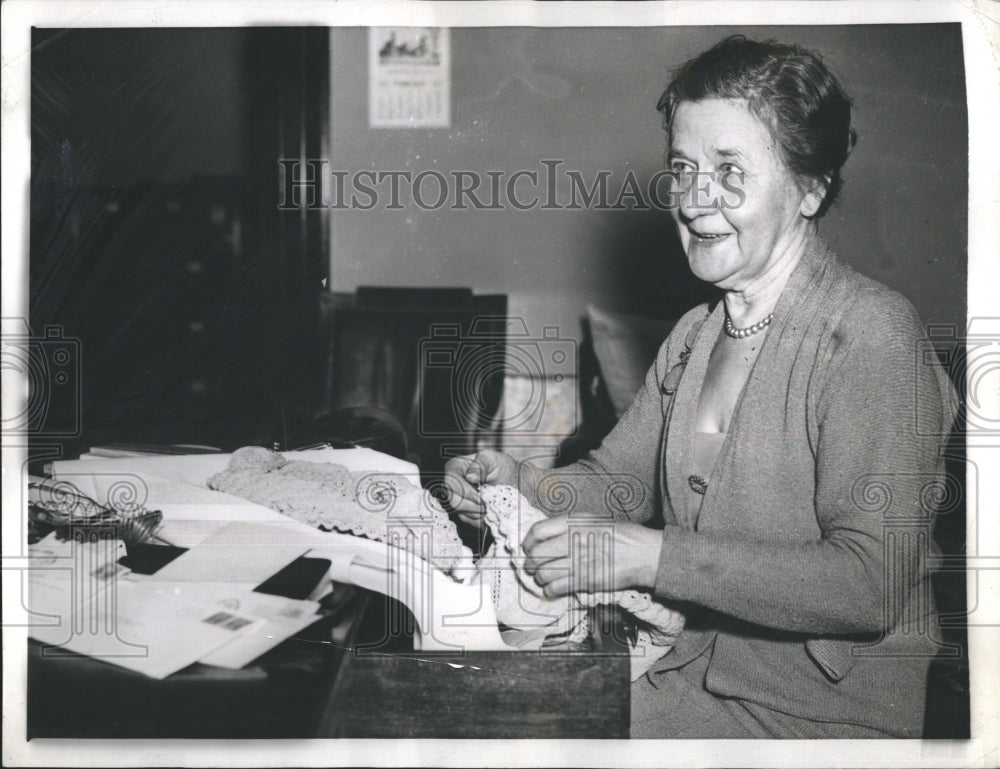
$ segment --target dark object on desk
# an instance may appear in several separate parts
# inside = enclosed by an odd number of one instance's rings
[[[474,296],[470,288],[450,288],[426,287],[420,288],[398,287],[360,286],[355,293],[356,305],[375,309],[404,310],[411,308],[431,308],[435,307],[452,308],[468,306],[472,303]]]
[[[330,570],[331,563],[329,559],[316,558],[301,556],[256,587],[253,591],[299,600],[305,600],[310,596]],[[158,544],[127,544],[127,554],[117,562],[139,575],[151,575],[187,551],[187,548]]]
[[[412,616],[395,601],[371,593],[353,644],[354,652],[342,664],[319,736],[362,738],[628,738],[630,713],[630,662],[627,647],[608,633],[592,637],[596,651],[530,651],[446,653],[412,651],[412,639],[405,630],[413,624]]]
[[[97,456],[106,456],[110,458],[117,458],[129,456],[139,456],[187,455],[220,453],[220,449],[216,447],[197,444],[161,444],[139,443],[108,443],[97,446],[91,446],[88,453]]]
[[[285,450],[294,450],[326,444],[336,449],[359,447],[367,448],[405,460],[408,452],[406,432],[402,424],[389,412],[378,408],[355,406],[338,409],[327,415],[307,420],[288,429],[285,444],[281,448]]]
[[[163,518],[162,512],[141,507],[113,507],[102,504],[77,490],[70,484],[42,479],[28,481],[29,498],[28,509],[29,531],[29,545],[54,531],[59,539],[82,537],[90,539],[111,537],[123,540],[127,544],[149,542],[154,540]]]
[[[160,569],[187,551],[187,548],[170,545],[141,543],[137,544],[126,545],[127,555],[119,559],[118,563],[137,574],[144,575],[154,574]]]
[[[264,593],[299,600],[304,600],[308,598],[326,576],[331,566],[331,560],[301,556],[255,588],[255,592]]]

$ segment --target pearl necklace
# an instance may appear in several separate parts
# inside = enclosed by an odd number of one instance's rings
[[[773,312],[762,320],[748,327],[740,329],[735,327],[727,313],[725,319],[724,329],[726,334],[732,338],[741,339],[755,334],[769,326],[774,317]]]

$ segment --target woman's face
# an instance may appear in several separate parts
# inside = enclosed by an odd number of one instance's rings
[[[672,123],[667,165],[678,175],[676,183],[678,208],[673,209],[691,268],[696,277],[728,290],[743,291],[766,279],[770,271],[784,259],[798,258],[812,224],[806,217],[814,214],[821,200],[815,192],[804,190],[784,162],[769,129],[751,113],[743,100],[710,99],[697,102],[682,102],[676,109]]]

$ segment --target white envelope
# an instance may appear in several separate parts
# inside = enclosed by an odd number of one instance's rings
[[[262,622],[243,612],[222,607],[215,602],[206,603],[204,590],[189,591],[185,585],[169,585],[113,579],[108,581],[103,592],[88,604],[75,604],[68,619],[70,631],[61,638],[54,637],[51,628],[30,631],[32,636],[67,650],[92,657],[157,679],[161,679],[194,663],[214,649],[232,640]],[[59,648],[48,651],[58,655]]]
[[[260,584],[305,553],[318,541],[322,541],[324,533],[292,522],[234,521],[226,524],[156,572],[156,581],[212,582],[245,583],[251,585]]]
[[[305,601],[252,592],[235,593],[220,601],[216,605],[237,610],[261,621],[247,631],[201,658],[201,662],[226,668],[237,669],[245,666],[296,633],[304,629],[320,618],[317,614],[319,603],[314,601]]]
[[[110,625],[110,612],[114,611],[113,596],[108,597],[108,591],[128,570],[115,562],[126,553],[124,542],[112,540],[101,540],[85,543],[74,540],[58,540],[54,533],[29,548],[30,567],[28,571],[27,594],[22,600],[28,610],[29,636],[45,643],[64,647],[75,633],[101,632]]]

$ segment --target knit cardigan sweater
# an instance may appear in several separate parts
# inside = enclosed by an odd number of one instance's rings
[[[663,527],[663,541],[655,587],[656,596],[684,607],[690,621],[675,648],[649,673],[654,684],[662,671],[686,664],[712,646],[705,686],[716,695],[746,699],[803,719],[860,724],[909,738],[921,735],[928,665],[938,649],[936,613],[928,576],[937,553],[930,537],[936,506],[947,496],[941,452],[957,410],[953,388],[939,365],[918,355],[923,328],[911,304],[904,297],[853,271],[819,243],[803,257],[783,290],[761,349],[738,402],[696,520],[690,515],[685,499],[698,400],[710,354],[725,321],[722,303],[697,307],[682,318],[660,350],[637,397],[599,449],[570,467],[544,472],[525,468],[521,488],[542,509],[554,510],[571,487],[576,511],[607,511],[618,517]]]

